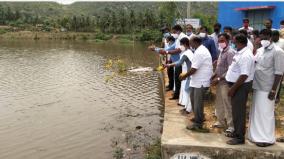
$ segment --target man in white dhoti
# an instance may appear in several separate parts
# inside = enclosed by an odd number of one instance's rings
[[[186,38],[184,38],[180,40],[181,50],[182,51],[180,60],[174,63],[166,65],[166,67],[182,66],[182,73],[186,73],[191,67],[191,63],[193,56],[193,54],[191,50],[190,51],[189,39],[185,37]],[[181,86],[179,98],[179,105],[184,106],[184,109],[182,109],[182,113],[190,114],[188,113],[190,113],[192,109],[190,100],[189,91],[190,93],[189,85],[190,81],[190,77],[187,77],[187,79],[182,81],[181,84]]]
[[[258,146],[263,147],[269,146],[275,143],[275,120],[274,111],[276,91],[280,83],[282,76],[284,72],[284,51],[274,44],[271,40],[272,31],[269,29],[265,29],[260,32],[261,43],[262,47],[257,50],[256,59],[256,63],[254,79],[253,84],[254,93],[253,94],[253,102],[250,113],[250,118],[248,136],[249,140],[253,142]]]

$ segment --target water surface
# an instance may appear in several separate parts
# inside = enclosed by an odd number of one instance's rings
[[[116,76],[107,83],[104,76],[111,74],[111,70],[107,70],[103,67],[106,60],[110,58],[119,58],[123,60],[130,66],[157,67],[157,56],[146,50],[146,45],[137,43],[133,45],[113,44],[115,43],[96,44],[92,42],[44,41],[1,41],[0,50],[0,159],[21,159],[25,158],[32,159],[61,159],[65,158],[76,159],[111,159],[117,150],[123,150],[125,157],[136,158],[143,158],[143,147],[154,141],[160,135],[161,123],[160,110],[163,104],[161,89],[160,74],[156,72],[142,73],[129,73],[123,76]]]

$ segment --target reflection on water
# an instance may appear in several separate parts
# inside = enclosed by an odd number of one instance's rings
[[[148,66],[153,67],[157,66],[157,57],[146,50],[146,46],[142,44],[129,45],[109,44],[96,44],[89,42],[63,42],[19,41],[1,42],[0,54],[0,158],[17,159],[27,158],[31,159],[46,158],[50,159],[54,158],[95,159],[93,158],[107,159],[112,158],[114,149],[119,147],[125,150],[123,154],[136,158],[143,158],[141,151],[143,145],[147,144],[160,135],[160,109],[162,105],[160,74],[156,72],[151,72],[140,74],[130,73],[124,76],[117,76],[109,82],[105,82],[104,77],[111,73],[103,68],[104,61],[109,58],[120,58],[132,66]]]

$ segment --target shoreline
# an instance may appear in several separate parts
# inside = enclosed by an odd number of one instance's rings
[[[129,34],[107,34],[99,32],[44,32],[24,31],[18,31],[16,32],[8,32],[0,34],[0,39],[3,40],[53,40],[55,41],[60,40],[81,41],[93,41],[97,42],[116,41],[122,43],[132,43],[136,41],[140,41],[141,40],[134,39],[130,36],[133,36]],[[137,36],[139,35],[134,35]]]

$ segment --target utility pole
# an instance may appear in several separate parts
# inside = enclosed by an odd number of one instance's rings
[[[191,14],[190,16],[191,6],[191,2],[189,2],[191,1],[187,2],[187,18],[190,18]]]

